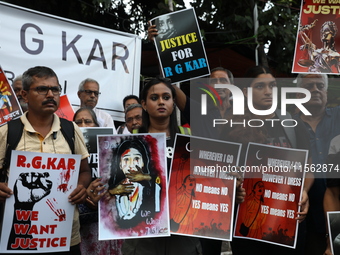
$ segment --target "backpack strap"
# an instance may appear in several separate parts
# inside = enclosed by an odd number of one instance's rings
[[[13,120],[7,122],[8,129],[7,134],[7,139],[6,143],[7,143],[6,149],[5,158],[0,178],[3,182],[7,180],[7,171],[10,165],[10,161],[12,150],[15,150],[21,138],[23,132],[23,128],[24,126],[20,118]]]
[[[73,122],[67,120],[63,118],[58,118],[60,119],[61,131],[66,140],[69,145],[70,148],[72,152],[72,154],[75,154],[74,133],[74,127]]]
[[[186,127],[180,126],[178,126],[181,134],[190,135],[191,135],[191,129]]]

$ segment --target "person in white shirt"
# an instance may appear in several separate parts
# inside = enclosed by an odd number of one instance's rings
[[[78,89],[78,93],[77,93],[81,103],[80,107],[75,107],[74,109],[75,111],[79,109],[81,107],[86,107],[92,109],[95,113],[97,117],[100,127],[113,127],[114,129],[114,133],[116,133],[116,131],[113,120],[110,114],[102,110],[96,108],[96,107],[100,93],[99,88],[100,90],[99,84],[96,80],[89,78],[87,78],[80,83]]]

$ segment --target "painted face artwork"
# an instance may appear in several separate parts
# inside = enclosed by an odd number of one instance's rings
[[[138,150],[134,148],[130,148],[123,153],[121,157],[121,168],[122,170],[125,174],[130,172],[131,171],[138,171],[143,168],[144,164],[143,160],[142,155]]]
[[[143,195],[142,197],[144,187],[140,183],[136,182],[131,182],[127,177],[123,182],[123,184],[131,184],[134,186],[133,190],[129,195],[117,196],[116,201],[118,213],[120,218],[124,220],[129,220],[135,217],[139,210],[143,202]],[[128,174],[132,171],[140,171],[144,166],[142,155],[138,150],[134,148],[130,148],[125,151],[121,156],[120,167],[124,174]]]

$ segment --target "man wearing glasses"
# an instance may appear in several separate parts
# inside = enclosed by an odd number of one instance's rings
[[[305,115],[299,112],[295,117],[304,121],[308,131],[310,139],[310,150],[312,158],[312,162],[314,166],[323,166],[326,162],[331,140],[336,136],[340,134],[340,107],[327,108],[327,100],[328,78],[326,74],[316,74],[300,73],[297,77],[297,86],[309,90],[311,94],[311,99],[303,105],[312,115]],[[314,176],[314,182],[308,194],[310,203],[309,211],[306,220],[307,227],[306,244],[305,254],[323,254],[326,248],[327,239],[326,238],[326,224],[324,219],[323,202],[326,186],[326,179],[327,175],[323,171],[319,172],[315,171]],[[302,98],[306,96],[301,94],[297,94],[297,98]]]
[[[125,116],[126,126],[129,132],[132,133],[134,129],[139,129],[142,125],[142,106],[139,104],[132,104],[128,106],[125,111]]]
[[[100,94],[99,89],[99,84],[96,80],[88,78],[84,80],[79,84],[78,93],[77,93],[81,103],[80,107],[86,107],[92,109],[95,113],[97,117],[100,126],[103,127],[113,127],[114,131],[114,133],[116,133],[116,129],[115,129],[113,120],[110,114],[102,110],[96,108],[97,102],[98,104],[98,99]],[[79,109],[79,107],[75,107],[75,111]]]
[[[80,165],[78,183],[69,196],[69,202],[73,204],[82,204],[86,198],[86,189],[91,180],[91,174],[87,158],[89,155],[86,148],[81,131],[75,123],[68,123],[74,126],[74,142],[72,148],[66,140],[61,130],[61,120],[55,113],[59,106],[61,89],[57,76],[53,70],[47,67],[41,66],[37,66],[27,70],[22,77],[23,90],[22,91],[22,96],[28,106],[28,110],[20,119],[24,127],[19,142],[14,149],[24,151],[64,154],[80,154],[82,159]],[[5,176],[1,175],[1,180],[6,182],[0,182],[0,203],[5,202],[7,198],[14,195],[17,200],[20,195],[20,204],[27,207],[32,206],[44,196],[50,188],[50,184],[45,178],[34,173],[28,173],[32,178],[21,180],[22,186],[28,189],[34,190],[35,196],[32,195],[26,202],[26,197],[19,193],[24,189],[16,190],[18,189],[11,190],[7,185],[6,180],[9,173],[10,169],[2,169],[6,164],[6,150],[8,144],[13,144],[13,141],[7,141],[8,125],[0,127],[0,159],[0,170],[5,170],[3,172]],[[70,252],[62,252],[57,254],[80,255],[79,213],[76,208],[73,218],[72,232],[71,237]]]

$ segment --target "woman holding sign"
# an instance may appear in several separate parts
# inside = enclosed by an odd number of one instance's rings
[[[284,210],[277,210],[277,218],[284,226],[279,224],[272,227],[266,226],[266,217],[274,215],[270,210],[272,204],[267,201],[274,197],[264,193],[271,190],[265,185],[273,185],[260,179],[247,176],[244,180],[243,186],[247,192],[244,204],[240,205],[237,219],[235,227],[235,234],[232,243],[232,250],[234,255],[245,254],[249,254],[250,249],[252,255],[277,254],[303,254],[304,245],[303,240],[303,236],[304,224],[299,226],[300,231],[297,240],[296,248],[292,249],[296,232],[294,232],[293,236],[287,235],[288,228],[287,219],[292,218],[300,222],[304,220],[307,214],[309,205],[307,193],[313,181],[313,178],[306,178],[304,188],[301,187],[302,197],[301,201],[299,202],[300,210],[296,215],[283,215]],[[246,107],[244,116],[231,116],[233,122],[243,121],[246,123],[258,121],[265,124],[254,127],[254,125],[236,125],[229,127],[222,131],[222,138],[231,141],[243,143],[243,152],[241,157],[245,158],[246,154],[246,150],[249,142],[288,148],[309,149],[309,141],[303,123],[297,122],[297,125],[289,127],[289,131],[280,124],[283,119],[292,119],[291,115],[281,116],[279,109],[264,116],[254,114],[255,109],[262,112],[271,109],[274,101],[273,97],[277,95],[274,91],[276,87],[276,80],[267,68],[260,66],[256,66],[247,71],[245,76],[248,80],[239,85],[243,92],[245,97],[252,97],[252,110]],[[285,193],[278,193],[282,198],[276,198],[275,203],[286,201],[284,197]],[[293,242],[293,244],[289,244],[285,243],[286,238]],[[256,158],[260,160],[261,156],[256,153]],[[242,158],[239,162],[245,162]],[[275,183],[276,187],[281,184]],[[295,226],[297,223],[291,223]]]
[[[159,77],[150,80],[145,86],[141,95],[141,101],[143,108],[143,127],[138,131],[141,133],[160,133],[164,132],[166,135],[168,169],[170,169],[170,165],[172,156],[175,134],[180,132],[176,122],[176,116],[175,105],[176,93],[169,79],[164,79]],[[175,255],[183,254],[188,255],[200,254],[201,250],[199,239],[190,237],[172,235],[168,237],[133,239],[125,240],[122,250],[125,255],[164,254]]]

